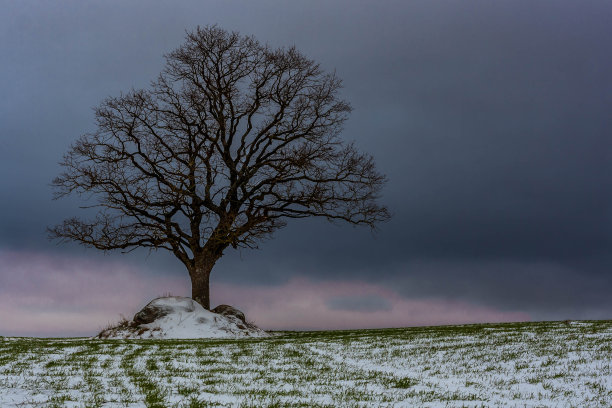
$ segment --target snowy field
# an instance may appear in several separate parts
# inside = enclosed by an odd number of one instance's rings
[[[355,331],[286,333],[276,337],[247,340],[121,340],[0,338],[0,407],[285,407],[492,407],[612,407],[612,321],[478,325]]]

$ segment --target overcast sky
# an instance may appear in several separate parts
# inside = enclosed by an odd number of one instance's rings
[[[274,47],[294,46],[345,81],[342,96],[355,107],[342,135],[373,155],[380,170],[390,178],[382,199],[395,216],[374,235],[368,230],[307,219],[292,223],[255,251],[228,252],[212,272],[212,303],[233,303],[266,328],[321,328],[376,327],[519,320],[604,319],[612,318],[612,82],[612,4],[608,1],[256,1],[62,1],[0,1],[0,215],[0,335],[88,335],[124,314],[129,317],[152,298],[166,292],[189,295],[188,275],[181,264],[165,253],[102,254],[73,245],[58,245],[47,240],[45,229],[81,212],[77,198],[52,201],[51,179],[61,171],[58,162],[78,135],[95,129],[92,109],[108,96],[146,86],[163,69],[163,55],[182,44],[186,30],[209,24],[251,35]]]

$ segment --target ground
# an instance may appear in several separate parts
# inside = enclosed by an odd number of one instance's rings
[[[115,340],[0,338],[0,407],[203,407],[216,406],[239,407],[411,407],[415,406],[432,407],[612,407],[612,321],[589,321],[478,325],[372,330],[313,332],[287,332],[271,338],[231,340]]]

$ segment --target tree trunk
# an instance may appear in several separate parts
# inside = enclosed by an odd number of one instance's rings
[[[192,299],[202,305],[205,309],[210,310],[210,292],[209,283],[210,273],[217,259],[209,256],[204,256],[199,259],[196,259],[195,266],[190,272],[192,287]]]

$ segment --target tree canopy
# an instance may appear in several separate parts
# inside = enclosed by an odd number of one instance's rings
[[[377,202],[386,178],[376,170],[373,158],[338,137],[351,110],[350,104],[338,97],[341,82],[334,73],[324,73],[320,66],[293,48],[272,49],[253,38],[212,26],[188,32],[184,45],[166,55],[166,67],[148,89],[135,90],[104,100],[95,110],[96,130],[79,138],[65,155],[61,164],[64,170],[53,182],[57,198],[75,193],[96,198],[97,215],[92,219],[70,218],[50,230],[52,237],[78,242],[102,250],[129,250],[140,247],[168,249],[186,266],[195,286],[194,275],[208,274],[227,247],[253,247],[292,218],[319,217],[372,227],[389,217],[388,210]],[[207,292],[207,300],[198,300],[209,308]]]

